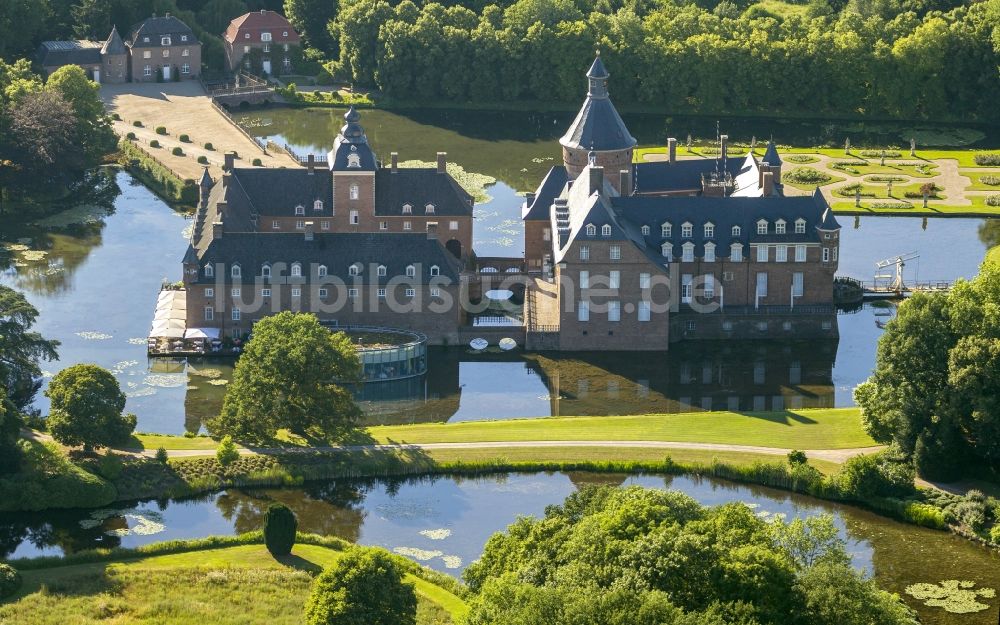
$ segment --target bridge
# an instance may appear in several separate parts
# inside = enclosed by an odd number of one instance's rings
[[[947,293],[952,287],[955,282],[946,280],[929,281],[893,282],[887,283],[881,280],[863,281],[853,278],[837,276],[835,284],[835,299],[840,304],[856,304],[863,301],[880,300],[894,300],[903,299],[915,293]]]
[[[264,79],[242,71],[233,76],[214,78],[202,78],[202,83],[207,93],[218,106],[228,108],[246,108],[250,106],[263,105],[284,101]]]

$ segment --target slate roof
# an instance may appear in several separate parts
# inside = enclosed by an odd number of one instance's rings
[[[598,151],[609,151],[627,149],[635,146],[638,142],[629,132],[622,119],[609,98],[606,83],[608,74],[598,56],[588,72],[589,87],[587,97],[577,116],[566,133],[560,140],[560,144],[568,148]]]
[[[680,159],[673,163],[665,162],[647,162],[634,164],[633,181],[635,194],[652,193],[674,190],[702,190],[702,174],[715,171],[717,162],[720,171],[727,171],[735,177],[739,174],[745,164],[744,158],[727,158],[724,163],[718,159]]]
[[[226,30],[223,36],[226,41],[233,43],[244,40],[243,35],[248,32],[252,34],[250,42],[260,42],[259,33],[263,31],[272,33],[272,43],[299,43],[300,37],[285,16],[274,11],[261,10],[247,13],[232,20]],[[287,32],[287,37],[283,34]]]
[[[425,205],[434,204],[434,215],[449,216],[472,216],[474,199],[447,173],[438,173],[436,168],[400,168],[394,173],[388,169],[382,168],[375,172],[375,214],[379,216],[401,216],[403,204],[411,204],[412,214],[418,216],[425,215]]]
[[[128,42],[129,47],[136,48],[156,48],[163,47],[161,43],[161,35],[171,35],[171,45],[175,46],[186,44],[194,45],[199,43],[192,29],[176,17],[167,15],[162,17],[153,16],[132,27]],[[188,41],[182,43],[180,39],[180,35],[187,35]],[[149,36],[150,42],[144,42],[143,38]]]
[[[41,44],[37,52],[38,62],[44,67],[54,67],[73,64],[80,65],[87,65],[102,64],[101,53],[102,42],[78,40],[76,41],[46,41]]]
[[[125,45],[117,30],[115,25],[108,38],[104,43],[101,49],[101,55],[123,55],[127,53]]]
[[[765,162],[772,166],[781,165],[782,161],[780,157],[773,141],[768,141],[767,148],[761,162]]]
[[[305,217],[328,217],[332,215],[332,181],[330,176],[321,169],[310,175],[306,168],[234,168],[231,173],[238,190],[242,192],[248,205],[260,216],[294,216],[296,207],[302,205],[305,209]],[[315,200],[323,200],[323,211],[317,211],[313,209]]]
[[[364,129],[360,123],[360,115],[352,105],[344,116],[345,124],[341,127],[340,132],[336,138],[333,149],[328,153],[328,162],[330,170],[335,171],[343,170],[374,171],[379,167],[374,153],[369,145]]]
[[[405,276],[407,265],[419,265],[421,270],[413,281],[422,284],[431,282],[430,267],[436,264],[440,269],[440,275],[458,282],[460,270],[459,261],[448,252],[438,240],[430,239],[423,233],[315,233],[313,241],[307,241],[302,233],[271,233],[263,235],[252,233],[225,233],[221,239],[210,239],[209,244],[198,255],[201,263],[239,264],[243,270],[241,281],[252,283],[264,264],[285,263],[290,266],[294,262],[302,263],[305,274],[312,265],[326,264],[329,276],[339,278],[347,282],[355,282],[355,277],[349,275],[349,266],[360,262],[363,268],[358,278],[362,284],[384,284],[395,277]],[[372,266],[386,265],[386,276],[379,277]],[[231,280],[230,271],[225,271],[225,279]]]
[[[522,206],[522,220],[541,220],[548,221],[550,216],[550,208],[555,198],[560,195],[568,180],[568,174],[564,166],[553,166],[546,175],[536,191],[533,200],[530,204],[526,201]]]

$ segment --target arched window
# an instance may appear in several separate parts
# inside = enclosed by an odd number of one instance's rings
[[[268,264],[264,264],[261,269],[261,276],[265,278],[270,278],[271,276],[271,266]]]
[[[608,224],[606,224],[602,226],[602,236],[611,236],[611,226]]]
[[[354,263],[349,268],[349,276],[358,276],[360,273],[360,267],[361,269],[360,263]]]
[[[433,276],[439,276],[440,274],[440,268],[436,265],[432,265],[430,268],[430,275]]]
[[[350,184],[350,200],[357,200],[359,197],[359,188],[357,184]]]
[[[240,278],[241,276],[241,269],[239,265],[238,264],[234,264],[231,268],[231,277],[234,278]]]
[[[380,276],[386,276],[387,274],[387,270],[386,266],[383,265],[379,265],[377,269],[377,275]]]
[[[642,235],[647,236],[650,234],[650,228],[648,225],[644,225],[641,227],[641,231]]]
[[[291,265],[291,270],[290,275],[294,277],[299,277],[302,275],[302,271],[301,264],[296,262]]]
[[[318,268],[317,273],[319,277],[325,277],[328,275],[328,271],[327,266],[321,264]]]
[[[406,273],[407,277],[415,277],[415,274],[416,270],[414,265],[408,265],[406,268]]]
[[[314,201],[313,209],[316,211],[322,211],[323,209],[323,201],[318,199]]]
[[[596,228],[597,227],[592,224],[588,224],[586,227],[586,234],[589,236],[595,236],[596,234]]]
[[[731,232],[733,237],[734,236],[740,236],[741,234],[741,227],[739,226],[733,226]]]
[[[213,265],[209,264],[206,264],[204,268],[204,273],[205,277],[214,277],[214,269]]]

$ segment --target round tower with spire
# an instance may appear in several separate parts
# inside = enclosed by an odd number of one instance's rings
[[[607,86],[609,75],[598,53],[587,74],[588,88],[586,100],[571,126],[560,140],[564,164],[571,179],[575,179],[591,161],[609,173],[609,181],[617,189],[620,180],[616,172],[631,168],[634,147],[637,143],[636,139],[631,135],[610,99]]]

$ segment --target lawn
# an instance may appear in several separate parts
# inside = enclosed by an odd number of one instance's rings
[[[844,159],[830,162],[826,165],[830,170],[855,175],[867,176],[872,174],[893,175],[905,175],[920,178],[930,178],[939,174],[936,166],[931,163],[918,163],[912,158],[908,159],[886,160],[886,165],[881,165],[878,158],[859,158],[849,157]],[[833,166],[837,163],[845,163],[845,169],[839,169]],[[859,163],[866,160],[866,165],[854,165],[855,162]],[[930,169],[921,167],[923,165],[930,165]]]
[[[845,178],[836,175],[825,169],[817,169],[806,166],[797,166],[790,168],[785,165],[782,181],[782,183],[805,191],[811,191],[818,187],[824,186],[845,180]],[[804,171],[808,174],[815,172],[821,179],[814,182],[801,182],[793,181],[792,177],[796,175],[799,170]]]
[[[0,622],[22,625],[58,625],[94,622],[187,625],[240,625],[257,623],[271,625],[299,625],[314,574],[335,562],[343,552],[317,545],[298,544],[290,557],[277,561],[260,545],[252,544],[171,554],[108,563],[102,562],[24,570],[25,585],[18,600],[0,606]],[[418,597],[418,625],[446,625],[457,621],[466,611],[464,602],[446,589],[409,574],[405,580],[414,584]]]
[[[906,184],[897,182],[893,182],[891,198],[887,193],[887,183],[879,182],[866,182],[862,187],[862,200],[869,199],[898,200],[913,203],[922,207],[922,197],[906,197],[906,193],[920,194],[921,185],[926,184],[921,182]],[[852,199],[854,198],[854,190],[840,189],[834,190],[833,194],[838,197]],[[936,195],[939,201],[947,198],[944,194],[938,191]],[[932,195],[931,202],[935,201]]]
[[[927,209],[922,208],[922,200],[905,200],[913,203],[912,208],[875,208],[871,206],[872,202],[887,201],[875,199],[862,199],[861,208],[855,207],[854,202],[836,202],[831,205],[834,211],[841,214],[893,214],[923,216],[945,215],[952,216],[995,216],[1000,215],[1000,206],[988,206],[985,202],[987,195],[967,195],[971,201],[970,205],[960,206],[943,204],[931,200]]]
[[[992,191],[1000,194],[1000,184],[987,184],[980,179],[984,177],[990,177],[995,179],[1000,178],[1000,172],[984,173],[977,172],[974,170],[962,169],[958,172],[971,180],[971,185],[967,188],[970,190]]]

